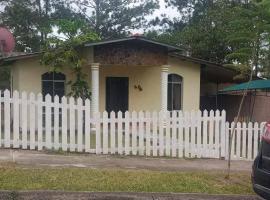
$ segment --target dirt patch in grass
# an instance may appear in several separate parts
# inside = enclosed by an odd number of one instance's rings
[[[114,169],[110,170],[106,169],[66,168],[25,168],[12,164],[8,165],[0,166],[0,190],[53,190],[76,191],[81,191],[126,192],[159,192],[194,193],[221,194],[253,194],[251,186],[250,177],[249,173],[242,172],[232,174],[232,178],[229,180],[225,179],[226,174],[222,172],[162,172],[142,170],[120,170]]]

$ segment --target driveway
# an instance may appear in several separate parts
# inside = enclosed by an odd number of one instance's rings
[[[105,168],[113,169],[111,168],[130,169],[141,169],[163,171],[193,171],[197,170],[202,171],[222,171],[226,170],[227,165],[227,161],[223,160],[213,159],[182,159],[160,158],[133,157],[127,156],[94,155],[92,154],[75,154],[77,153],[69,154],[61,154],[46,152],[41,152],[25,150],[16,150],[0,149],[0,163],[12,162],[16,162],[16,164],[32,167],[66,167],[97,168]],[[232,161],[232,171],[251,171],[252,162],[244,161]]]

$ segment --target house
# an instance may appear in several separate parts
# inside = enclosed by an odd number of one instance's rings
[[[178,47],[151,40],[138,36],[133,36],[128,38],[90,43],[86,43],[81,49],[82,55],[88,63],[83,70],[87,75],[92,94],[91,100],[92,104],[91,106],[94,113],[100,111],[142,111],[177,110],[197,110],[205,106],[199,104],[202,97],[206,103],[208,96],[218,95],[217,93],[224,84],[232,82],[235,72],[220,65],[203,60],[181,55],[182,50]],[[75,78],[70,69],[64,68],[61,73],[52,73],[48,72],[48,67],[40,65],[40,53],[32,53],[15,56],[11,56],[1,60],[0,63],[10,66],[11,72],[11,90],[23,91],[30,92],[63,96],[68,93],[69,89],[66,83]],[[217,108],[215,104],[211,104],[213,109]]]

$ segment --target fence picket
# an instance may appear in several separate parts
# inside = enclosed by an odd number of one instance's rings
[[[246,124],[247,123],[243,122],[242,127],[242,158],[246,159],[247,157],[246,152],[247,142],[246,144],[247,138],[247,129]]]
[[[137,114],[134,110],[132,113],[132,155],[137,155]]]
[[[253,159],[257,156],[258,152],[258,142],[259,130],[259,126],[257,122],[255,122],[254,125],[254,133],[253,148],[254,148],[253,153],[254,151],[253,155]]]
[[[153,138],[151,132],[150,128],[151,122],[151,116],[149,112],[147,110],[145,117],[146,115],[146,135],[145,133],[146,137],[145,135],[146,139],[146,156],[150,156],[151,154],[151,138]]]
[[[247,147],[248,145],[247,149],[248,151],[247,156],[248,160],[252,160],[252,145],[253,131],[252,132],[253,128],[253,125],[250,121],[248,124],[248,142]]]
[[[196,127],[197,125],[197,157],[200,158],[202,157],[202,134],[201,125],[202,127],[201,119],[202,121],[201,117],[202,115],[201,111],[198,111],[197,114],[197,119],[196,117],[197,123]]]
[[[19,132],[19,118],[20,114],[19,109],[20,104],[19,99],[19,93],[16,91],[14,91],[13,94],[13,148],[19,148],[19,139],[20,141]],[[1,138],[0,140],[0,147],[1,145]],[[1,130],[0,132],[0,138],[1,136]],[[1,117],[0,116],[0,121],[1,121]],[[1,110],[1,106],[0,108],[0,110]],[[0,111],[0,115],[1,115],[1,113]],[[1,105],[1,102],[0,104]]]
[[[122,113],[120,110],[117,114],[118,119],[117,128],[118,134],[117,132],[118,138],[118,147],[117,145],[118,149],[118,154],[122,155],[123,153],[123,120]]]
[[[185,112],[184,117],[184,128],[185,126],[184,132],[185,130],[184,137],[185,137],[184,140],[185,146],[184,148],[185,154],[184,154],[186,158],[189,158],[190,156],[190,116],[189,112]]]
[[[145,136],[144,121],[144,112],[140,111],[139,114],[139,130],[138,134],[139,138],[139,155],[142,155],[140,156],[144,155],[144,142]]]
[[[196,137],[195,132],[196,119],[195,118],[195,112],[193,111],[191,111],[190,126],[191,124],[190,133],[191,131],[190,135],[191,139],[190,137],[190,152],[191,158],[194,158],[196,153],[195,150],[196,150],[195,137]]]
[[[62,149],[63,151],[67,151],[68,138],[67,123],[67,99],[66,97],[62,97],[61,101],[62,103],[62,129],[61,133],[62,139]]]
[[[215,156],[213,157],[218,158],[219,158],[220,151],[219,146],[220,148],[220,118],[221,120],[220,111],[218,110],[216,110],[215,115],[215,131],[214,136],[215,140],[214,140]]]
[[[91,100],[87,99],[85,101],[85,119],[84,123],[85,129],[85,152],[90,152],[91,148],[91,132],[90,127],[91,123],[90,118],[90,101]]]
[[[159,112],[159,131],[158,135],[159,135],[158,141],[159,145],[159,156],[164,156],[164,114],[161,110],[161,112]]]
[[[26,92],[22,92],[22,106],[21,104],[22,113],[21,117],[22,123],[22,147],[23,149],[27,149],[28,132],[27,127],[28,120],[27,119],[28,117],[27,106],[28,108],[27,103],[27,96]]]
[[[83,136],[82,138],[83,134],[83,109],[82,111],[83,107],[83,103],[81,98],[78,98],[77,101],[77,148],[78,152],[82,152],[83,148]]]
[[[126,111],[125,114],[124,122],[125,124],[125,155],[129,155],[130,153],[130,115],[128,111]]]
[[[226,130],[226,114],[225,110],[222,110],[221,117],[221,126],[220,131],[221,129],[220,134],[220,142],[221,146],[220,149],[221,147],[220,154],[221,158],[225,158],[226,156],[226,138],[227,140],[226,135],[227,131]]]
[[[177,139],[176,135],[177,129],[176,123],[177,115],[176,111],[173,111],[172,114],[172,135],[171,139],[172,153],[172,157],[176,157],[176,151]]]
[[[183,153],[184,148],[183,137],[183,126],[184,126],[183,122],[184,118],[183,120],[183,114],[181,110],[178,114],[178,120],[177,118],[178,126],[177,124],[178,134],[178,157],[181,158],[182,158],[184,154]]]
[[[224,156],[225,154],[225,159],[228,160],[229,156],[228,157],[229,153],[229,142],[230,128],[230,124],[231,123],[227,122],[225,124],[225,140],[226,138],[225,143],[225,149]]]
[[[53,110],[54,122],[54,148],[55,150],[59,150],[59,96],[56,95],[54,98],[54,106]]]
[[[165,134],[167,135],[165,135],[166,139],[165,137],[166,144],[165,149],[166,147],[165,152],[167,154],[164,154],[168,157],[170,156],[171,152],[171,134],[170,136],[171,124],[170,114],[171,113],[167,112],[165,114],[166,117],[164,121],[166,123],[165,132],[166,130]]]
[[[70,148],[69,148],[71,152],[74,152],[75,150],[75,121],[75,101],[73,97],[70,97],[69,100],[69,106],[68,104],[69,110],[69,121],[68,119],[69,126],[69,144]]]
[[[235,125],[234,121],[233,123],[232,121],[231,126],[230,132],[231,136],[231,157],[232,159],[235,158],[235,154],[236,154],[235,152],[237,143],[236,145],[236,133],[237,127],[235,127]],[[233,133],[233,128],[234,126],[235,128],[235,130]]]
[[[46,146],[47,149],[51,149],[51,129],[52,131],[51,124],[51,97],[48,93],[45,97],[45,130],[46,128],[45,132],[45,136]]]
[[[158,122],[158,116],[157,112],[153,112],[152,118],[153,120],[152,124],[153,136],[152,143],[153,149],[153,153],[152,151],[153,156],[157,156],[157,151],[158,147],[157,140],[158,142],[157,133],[158,128],[157,130]]]
[[[37,96],[37,118],[38,134],[38,150],[42,150],[43,148],[43,126],[41,125],[43,125],[42,121],[43,123],[43,111],[42,102],[43,98],[42,94],[39,93]]]
[[[207,117],[208,119],[208,113],[205,109],[203,112],[203,148],[202,152],[204,152],[201,154],[205,155],[202,157],[208,157],[208,122]]]
[[[108,114],[105,110],[103,113],[102,119],[103,135],[102,134],[103,138],[103,143],[102,147],[103,151],[102,150],[103,154],[108,154]]]
[[[30,103],[29,107],[30,111],[30,122],[29,120],[30,126],[30,148],[31,150],[35,149],[35,121],[36,123],[35,116],[35,106],[36,108],[35,101],[35,95],[32,93],[30,93],[30,98],[29,103]]]
[[[236,156],[238,159],[241,158],[241,128],[242,130],[241,124],[239,121],[236,126],[236,130],[235,134],[236,140]]]
[[[94,130],[95,128],[96,141],[96,145],[95,150],[96,148],[96,154],[100,154],[101,152],[101,138],[100,123],[100,113],[98,112],[99,113],[95,113],[94,118],[95,118],[93,126]]]
[[[109,137],[111,142],[110,149],[111,154],[115,154],[115,136],[116,138],[115,131],[115,121],[116,123],[115,118],[115,113],[113,110],[110,115],[110,121],[111,119],[110,128],[110,137]]]
[[[214,155],[213,148],[214,150],[213,136],[214,138],[214,111],[212,110],[210,111],[209,122],[209,142],[208,155],[211,157],[215,156]]]
[[[4,146],[5,148],[9,148],[10,146],[10,92],[7,90],[5,90],[4,93],[4,114],[5,112],[4,117]]]

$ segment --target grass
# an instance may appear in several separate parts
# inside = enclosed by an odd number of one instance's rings
[[[0,168],[0,190],[54,190],[77,191],[98,191],[113,192],[117,191],[130,192],[162,192],[197,193],[220,194],[254,194],[251,187],[250,176],[248,173],[235,173],[230,180],[225,179],[225,174],[222,172],[161,172],[141,170],[121,170],[111,169],[111,170],[72,168],[23,168],[13,164],[11,165],[2,165]]]

